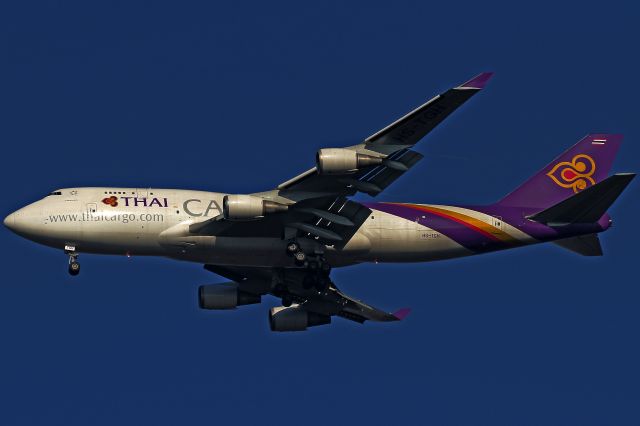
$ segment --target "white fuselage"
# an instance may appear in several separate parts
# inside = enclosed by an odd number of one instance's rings
[[[290,266],[294,262],[286,253],[284,239],[274,237],[228,237],[195,235],[189,232],[189,225],[221,215],[223,193],[187,190],[90,187],[62,189],[17,211],[5,219],[5,224],[19,234],[33,241],[62,250],[67,246],[74,246],[77,252],[122,255],[162,256],[193,262],[226,265],[267,266]],[[333,267],[363,262],[412,262],[442,259],[473,254],[470,250],[419,222],[405,219],[380,211],[374,210],[343,249],[337,250],[328,246],[326,256]]]

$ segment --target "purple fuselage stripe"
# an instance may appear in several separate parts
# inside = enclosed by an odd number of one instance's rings
[[[423,225],[450,238],[459,244],[468,249],[479,253],[513,247],[500,241],[496,241],[458,222],[437,215],[412,208],[403,204],[385,203],[363,203],[366,207],[394,215]],[[602,232],[610,226],[610,217],[606,213],[597,223],[589,224],[576,224],[555,228],[526,219],[526,216],[536,213],[540,209],[528,209],[507,207],[499,205],[489,206],[459,206],[463,208],[476,211],[492,216],[498,217],[504,222],[516,228],[540,242],[551,241],[574,236]]]
[[[552,227],[526,219],[526,217],[539,212],[541,209],[507,207],[497,204],[488,206],[466,206],[462,207],[480,212],[496,217],[500,217],[505,222],[536,239],[542,242],[555,240],[574,236],[601,232],[607,229],[610,225],[610,216],[605,213],[597,223],[589,224],[574,224],[556,228]]]
[[[409,220],[416,222],[450,238],[467,249],[478,252],[490,251],[508,247],[502,242],[496,241],[476,231],[453,220],[406,206],[398,204],[376,203],[363,203],[366,207],[394,215]]]

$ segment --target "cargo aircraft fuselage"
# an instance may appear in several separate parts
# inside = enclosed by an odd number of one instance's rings
[[[189,225],[222,215],[223,193],[171,189],[94,187],[57,189],[43,198],[9,215],[3,223],[14,232],[30,240],[58,249],[70,248],[79,253],[86,253],[135,256],[162,256],[186,261],[227,266],[277,267],[295,267],[295,261],[286,251],[287,240],[278,235],[254,237],[234,236],[196,235],[189,232]],[[609,216],[605,214],[597,222],[554,229],[526,219],[532,210],[510,208],[453,206],[424,204],[363,202],[372,211],[341,250],[327,244],[325,256],[334,267],[366,262],[423,262],[464,256],[605,231],[610,225]]]
[[[486,72],[437,96],[353,147],[319,149],[315,166],[268,191],[250,194],[236,194],[174,189],[104,187],[60,188],[39,200],[6,216],[4,225],[24,238],[64,251],[69,257],[69,272],[74,276],[80,272],[79,253],[133,256],[157,256],[204,264],[206,269],[230,280],[226,283],[200,286],[198,300],[202,309],[228,309],[259,302],[266,293],[281,298],[283,306],[270,309],[269,319],[272,331],[297,331],[330,322],[334,315],[354,321],[396,321],[406,317],[407,310],[388,313],[343,294],[330,278],[332,268],[368,262],[423,262],[461,257],[550,241],[584,256],[602,255],[598,234],[612,225],[607,210],[635,175],[630,173],[607,176],[623,137],[613,134],[589,134],[499,201],[486,206],[459,206],[387,202],[361,202],[350,198],[360,192],[375,197],[424,157],[411,148],[433,128],[485,86],[491,75]]]

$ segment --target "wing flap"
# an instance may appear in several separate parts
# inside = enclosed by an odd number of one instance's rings
[[[381,310],[349,296],[343,293],[333,285],[326,293],[320,293],[304,302],[301,306],[308,311],[330,316],[336,315],[355,322],[362,323],[366,321],[383,322],[388,322],[399,321],[405,318],[408,313],[408,309],[399,310],[396,314]]]
[[[191,224],[188,229],[191,234],[216,236],[221,237],[251,237],[290,238],[294,237],[296,232],[305,234],[312,237],[317,237],[321,242],[340,248],[347,244],[370,214],[371,210],[359,203],[348,200],[344,197],[327,197],[303,200],[295,204],[295,207],[286,212],[275,213],[256,220],[246,221],[229,221],[219,216],[204,221]],[[288,234],[290,229],[294,234]]]
[[[380,309],[371,306],[359,300],[350,297],[339,292],[341,296],[345,298],[348,302],[343,309],[338,315],[347,319],[351,319],[359,322],[356,318],[360,318],[364,320],[368,320],[378,322],[386,322],[399,321],[406,317],[406,310],[398,311],[398,315],[384,311]]]
[[[351,226],[324,218],[317,219],[314,223],[315,226],[326,229],[334,234],[340,236],[341,240],[323,241],[332,245],[337,248],[341,248],[345,246],[357,231],[365,220],[369,217],[371,210],[363,205],[353,201],[348,200],[343,197],[339,197],[328,207],[327,211],[333,214],[346,218],[353,224]]]
[[[375,168],[361,177],[359,181],[372,184],[378,189],[370,192],[366,191],[369,195],[374,196],[378,194],[388,187],[397,179],[416,164],[423,158],[423,155],[417,152],[410,150],[402,150],[389,157],[393,163],[398,163],[404,167],[404,169],[382,165]]]

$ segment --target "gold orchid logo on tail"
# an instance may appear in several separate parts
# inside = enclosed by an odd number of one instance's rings
[[[547,174],[556,184],[564,188],[572,188],[575,193],[577,193],[587,188],[587,187],[595,184],[595,180],[591,177],[594,173],[596,169],[596,164],[591,156],[584,154],[578,154],[570,161],[561,162],[555,165]]]

